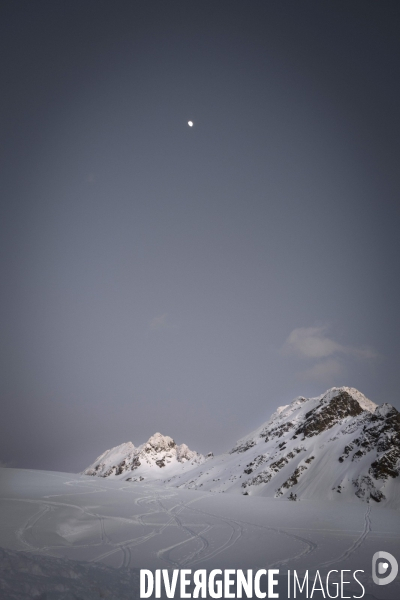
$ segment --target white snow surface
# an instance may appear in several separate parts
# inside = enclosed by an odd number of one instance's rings
[[[237,442],[230,452],[209,459],[158,433],[137,448],[130,442],[106,451],[82,475],[0,468],[0,600],[95,600],[99,599],[124,600],[139,598],[138,569],[279,569],[284,576],[289,569],[302,573],[318,569],[320,573],[362,570],[358,575],[366,589],[365,599],[396,600],[400,597],[400,579],[385,587],[372,584],[371,569],[372,556],[382,549],[400,559],[400,443],[400,415],[389,403],[378,407],[355,388],[333,388],[317,398],[297,398],[288,405],[278,408],[266,423]],[[359,596],[361,589],[349,586],[346,597]]]
[[[33,598],[50,600],[93,600],[102,598],[125,600],[139,597],[137,572],[129,569],[183,568],[188,569],[259,569],[278,568],[283,576],[290,569],[296,569],[298,573],[319,568],[321,574],[333,569],[364,570],[358,574],[368,592],[364,599],[394,600],[400,597],[400,579],[385,587],[371,584],[371,560],[374,553],[382,549],[399,558],[400,521],[399,512],[375,504],[333,503],[311,500],[292,502],[286,500],[175,489],[159,483],[134,483],[111,477],[103,478],[52,472],[11,469],[0,469],[0,598],[7,600],[27,600]],[[353,594],[359,596],[361,591],[358,585]]]

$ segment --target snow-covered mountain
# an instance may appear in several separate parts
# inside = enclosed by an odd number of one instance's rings
[[[194,451],[190,450],[186,444],[177,445],[171,437],[156,432],[148,441],[138,447],[134,446],[132,442],[127,442],[106,451],[97,458],[82,474],[102,477],[117,476],[128,481],[138,481],[160,479],[185,472],[201,464],[206,460],[204,456]]]
[[[185,488],[263,496],[296,500],[301,498],[320,499],[372,500],[392,508],[400,508],[400,413],[388,403],[378,407],[355,388],[342,387],[331,389],[321,396],[309,399],[302,397],[296,398],[290,405],[279,407],[267,422],[247,436],[238,441],[230,451],[214,458],[187,473],[178,475],[165,481],[170,485]]]

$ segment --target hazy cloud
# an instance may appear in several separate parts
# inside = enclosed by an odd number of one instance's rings
[[[327,327],[309,327],[307,328],[296,328],[290,333],[284,345],[284,351],[288,354],[294,354],[303,358],[321,358],[329,356],[337,352],[343,351],[341,345],[328,338],[326,334]]]
[[[343,376],[346,372],[346,365],[349,359],[355,359],[363,361],[378,358],[378,354],[372,349],[368,347],[358,347],[337,343],[329,334],[329,328],[326,324],[322,326],[318,326],[294,329],[289,335],[282,348],[283,353],[287,355],[292,355],[304,360],[314,363],[309,367],[299,372],[298,376],[302,379],[325,382],[329,382],[336,383],[339,376]]]
[[[150,329],[151,331],[155,331],[168,327],[167,318],[167,313],[154,317],[150,322]]]
[[[352,356],[361,359],[373,359],[378,357],[377,353],[369,347],[357,347],[339,344],[328,336],[328,326],[324,326],[303,328],[295,328],[289,335],[283,347],[284,354],[292,354],[304,359],[321,359],[336,355],[343,355]]]

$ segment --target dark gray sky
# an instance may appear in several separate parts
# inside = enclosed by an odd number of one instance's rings
[[[317,395],[334,385],[355,386],[377,403],[387,401],[399,408],[399,348],[400,4],[396,1],[209,1],[37,1],[3,2],[0,37],[1,53],[1,384],[0,460],[11,466],[72,471],[84,469],[101,451],[130,439],[137,446],[158,430],[202,452],[227,450],[236,439],[267,419],[273,410],[298,395]]]

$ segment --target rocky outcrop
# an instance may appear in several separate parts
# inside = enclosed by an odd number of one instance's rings
[[[304,422],[296,429],[295,436],[302,434],[306,437],[316,436],[326,430],[331,428],[336,424],[347,417],[353,417],[361,414],[363,410],[360,405],[348,392],[342,390],[327,403],[323,398],[318,406],[306,413]]]
[[[194,451],[190,450],[186,444],[177,445],[171,437],[156,433],[146,442],[138,447],[129,442],[108,450],[98,457],[94,463],[84,470],[82,474],[87,475],[104,477],[119,476],[129,481],[140,481],[162,477],[161,470],[175,475],[174,471],[183,472],[200,464],[205,461],[204,456]]]

